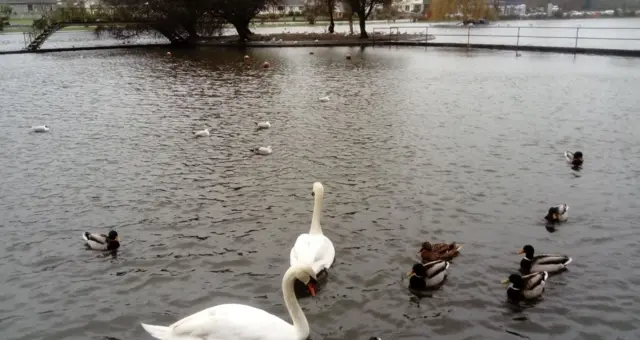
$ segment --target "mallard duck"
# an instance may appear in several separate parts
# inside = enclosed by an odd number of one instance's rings
[[[553,207],[549,208],[548,214],[544,217],[549,223],[565,222],[568,218],[568,214],[569,206],[566,204],[560,204],[560,205]]]
[[[575,152],[565,151],[565,156],[566,160],[574,166],[579,166],[583,164],[583,156],[582,152],[578,151]]]
[[[420,254],[423,263],[439,260],[444,260],[448,261],[452,259],[458,255],[460,249],[464,246],[454,243],[438,243],[432,244],[428,242],[424,242],[421,247],[418,253]]]
[[[119,248],[119,237],[116,231],[113,230],[108,233],[108,235],[91,233],[87,232],[83,233],[82,237],[86,242],[85,244],[88,249],[105,251],[106,250],[115,250]]]
[[[517,254],[525,254],[524,258],[521,260],[520,264],[521,270],[525,273],[543,272],[544,271],[551,273],[557,272],[565,269],[568,264],[572,262],[572,258],[565,255],[543,254],[534,257],[534,248],[530,245],[525,245]]]
[[[412,266],[412,271],[407,274],[410,276],[409,284],[409,288],[415,290],[424,290],[435,287],[442,284],[447,274],[446,270],[449,268],[449,262],[442,260],[437,260],[425,264],[417,263]]]
[[[548,272],[538,272],[523,276],[516,274],[512,274],[506,279],[501,282],[504,284],[511,282],[511,284],[507,289],[507,294],[508,298],[515,301],[535,299],[540,297],[544,291],[544,289],[548,276]]]

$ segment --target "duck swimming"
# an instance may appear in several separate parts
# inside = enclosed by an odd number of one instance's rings
[[[552,273],[558,272],[564,270],[568,264],[572,262],[572,258],[565,255],[542,254],[534,257],[534,248],[530,245],[525,245],[517,254],[525,254],[524,258],[521,260],[520,265],[521,271],[525,273],[545,272]]]
[[[568,217],[568,213],[569,207],[567,204],[561,204],[557,206],[550,208],[547,215],[543,218],[546,220],[550,223],[564,222],[567,221]]]
[[[91,233],[87,232],[83,233],[82,238],[86,241],[85,245],[88,249],[105,251],[108,250],[114,250],[118,249],[120,245],[118,233],[112,229],[107,235]]]
[[[432,244],[429,242],[424,242],[421,247],[418,253],[420,254],[423,263],[427,263],[433,261],[440,260],[444,260],[449,261],[458,255],[459,255],[459,251],[464,245],[458,245],[454,242],[449,244],[447,243],[438,243]]]
[[[548,272],[538,272],[523,276],[516,274],[512,274],[506,279],[502,281],[503,284],[512,283],[507,289],[507,295],[510,300],[515,301],[527,300],[539,298],[542,294],[548,277]]]
[[[409,285],[409,289],[420,291],[436,287],[443,283],[447,275],[446,271],[449,266],[449,262],[442,260],[437,260],[425,264],[417,263],[413,265],[412,270],[407,274],[410,276]]]
[[[565,151],[564,155],[565,155],[566,160],[574,166],[581,166],[583,163],[583,156],[582,152],[578,151],[574,152],[569,151]]]

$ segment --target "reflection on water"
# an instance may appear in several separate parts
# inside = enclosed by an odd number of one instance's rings
[[[329,281],[317,297],[301,300],[315,339],[368,339],[372,334],[387,339],[424,339],[425,335],[455,339],[503,339],[516,332],[532,339],[636,338],[639,307],[637,204],[640,148],[636,90],[640,85],[640,61],[634,59],[526,53],[516,59],[512,53],[429,49],[371,48],[212,50],[176,51],[169,59],[163,50],[117,50],[0,57],[1,111],[0,158],[0,226],[5,247],[0,250],[0,303],[3,339],[149,339],[138,323],[165,324],[212,305],[228,302],[246,303],[287,318],[279,283],[288,265],[290,248],[299,234],[309,229],[313,201],[308,193],[314,180],[325,184],[324,230],[338,252]],[[569,271],[550,280],[544,299],[532,308],[514,311],[505,304],[505,288],[499,281],[518,268],[520,257],[514,254],[522,244],[534,244],[542,252],[563,252],[575,258]],[[456,241],[466,245],[450,268],[446,285],[415,303],[403,277],[415,261],[415,249],[424,241]],[[122,245],[117,258],[83,250],[81,231],[104,232],[117,229]],[[570,203],[573,214],[554,234],[546,232],[541,217],[556,202]],[[563,160],[563,150],[580,148],[588,159],[577,178]],[[273,145],[273,155],[252,158],[251,147]],[[42,124],[51,125],[49,134],[30,134],[29,127]],[[210,127],[210,138],[193,138],[192,131]],[[254,121],[270,120],[272,128],[256,132]],[[248,52],[256,65],[246,71],[241,57]],[[272,62],[269,71],[258,67],[265,60]],[[331,102],[317,101],[328,94]]]

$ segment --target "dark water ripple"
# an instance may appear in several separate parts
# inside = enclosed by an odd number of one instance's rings
[[[640,144],[637,134],[637,89],[640,84],[639,62],[634,59],[534,54],[515,59],[511,53],[428,51],[417,49],[320,49],[312,56],[303,48],[251,50],[255,62],[272,61],[272,70],[242,69],[240,52],[212,50],[176,51],[171,59],[158,50],[85,52],[1,57],[0,174],[0,228],[5,246],[0,252],[0,324],[5,339],[148,339],[138,323],[167,324],[208,306],[228,302],[248,303],[286,317],[279,287],[295,237],[309,227],[312,205],[311,182],[323,181],[326,191],[323,225],[338,253],[329,284],[317,298],[301,301],[311,323],[313,339],[365,339],[374,334],[390,339],[423,339],[427,336],[454,339],[518,339],[518,334],[533,339],[632,339],[638,336],[639,301],[637,207]],[[516,310],[505,305],[501,279],[518,267],[517,250],[527,242],[546,252],[566,252],[575,259],[570,271],[551,279],[544,299],[531,308]],[[447,285],[419,302],[408,296],[402,276],[412,263],[417,246],[424,240],[455,240],[467,245],[452,267]],[[112,227],[121,234],[123,246],[117,257],[84,251],[79,233],[86,230],[106,231]],[[570,222],[549,234],[540,221],[550,204],[570,203]],[[587,162],[582,172],[574,172],[563,163],[563,150],[582,148]],[[268,157],[251,156],[250,147],[272,145],[275,153]],[[49,134],[29,134],[30,125],[51,124]],[[194,140],[191,131],[211,127],[211,138]],[[256,132],[253,121],[270,119],[273,129]],[[326,94],[332,98],[327,104],[317,100]],[[354,54],[353,62],[343,60],[346,53]]]

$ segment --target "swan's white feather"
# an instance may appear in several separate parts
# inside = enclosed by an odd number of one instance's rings
[[[325,269],[329,269],[334,261],[335,257],[335,249],[331,241],[327,237],[322,234],[313,234],[313,235],[305,233],[300,235],[297,239],[290,253],[290,266],[303,265],[311,265],[316,274]]]
[[[220,340],[277,340],[298,339],[291,324],[274,315],[250,306],[238,304],[225,304],[209,308],[186,317],[163,329],[161,326],[142,325],[150,334],[158,339],[165,340],[189,340],[193,339]]]

